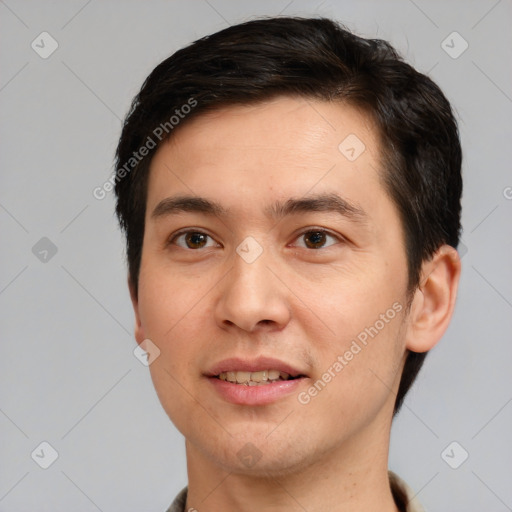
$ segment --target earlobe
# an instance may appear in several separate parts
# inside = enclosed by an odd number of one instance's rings
[[[406,340],[406,347],[413,352],[425,352],[434,347],[441,338],[446,330],[453,315],[461,269],[460,259],[456,249],[447,245],[442,245],[430,260],[423,263],[420,284],[415,292],[412,303]]]
[[[146,339],[143,327],[142,326],[139,309],[138,295],[132,280],[130,276],[128,276],[128,284],[132,305],[134,311],[135,319],[135,328],[134,330],[136,342],[139,344]]]

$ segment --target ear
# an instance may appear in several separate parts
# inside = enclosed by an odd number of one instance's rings
[[[140,316],[138,298],[136,290],[132,280],[128,275],[128,286],[130,291],[130,295],[135,316],[135,338],[138,344],[145,340],[146,338],[142,325]]]
[[[423,263],[422,267],[420,283],[413,296],[409,318],[406,340],[406,347],[413,352],[426,352],[435,346],[445,332],[453,315],[461,269],[460,258],[455,248],[444,244],[437,250],[432,259]]]

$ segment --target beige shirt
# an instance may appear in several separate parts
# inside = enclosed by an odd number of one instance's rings
[[[388,471],[392,493],[400,512],[424,512],[424,509],[415,497],[415,494],[409,486],[397,475],[391,471]],[[166,512],[188,512],[185,510],[187,497],[187,487],[185,487],[177,496]]]

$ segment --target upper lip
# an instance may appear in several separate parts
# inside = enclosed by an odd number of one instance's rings
[[[263,370],[277,370],[288,374],[293,377],[302,376],[306,376],[305,373],[287,363],[275,358],[261,356],[254,359],[228,358],[221,361],[213,365],[206,375],[210,377],[218,376],[221,372],[236,371],[242,371],[255,372]]]

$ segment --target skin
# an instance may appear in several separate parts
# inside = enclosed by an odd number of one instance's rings
[[[380,180],[379,139],[371,122],[361,112],[345,104],[282,97],[258,105],[229,107],[194,119],[180,127],[169,141],[159,148],[151,164],[138,295],[130,285],[136,318],[137,343],[149,338],[161,351],[149,369],[162,406],[186,439],[189,490],[187,506],[202,512],[222,510],[267,511],[397,511],[389,487],[387,464],[393,407],[407,348],[419,352],[431,349],[443,335],[453,311],[461,265],[455,249],[443,245],[423,267],[421,283],[407,309],[407,269],[403,231],[397,211]],[[204,375],[213,364],[229,357],[253,358],[262,355],[278,358],[307,374],[297,391],[268,405],[236,405],[223,400]],[[297,393],[307,391],[350,347],[353,340],[397,303],[403,307],[308,404],[300,404]],[[282,217],[269,217],[265,211],[276,202],[322,195],[336,194],[365,213],[359,217],[344,216],[334,211],[302,211]],[[228,213],[214,215],[184,210],[154,217],[153,211],[163,199],[186,195],[201,197],[220,204]],[[350,162],[337,147],[351,133],[365,144],[365,152]],[[264,250],[254,262],[248,263],[235,252],[238,245],[250,235]],[[185,236],[175,237],[182,229],[207,234],[205,247],[188,247]],[[249,468],[236,453],[250,442],[262,457]],[[307,236],[304,231],[327,230],[328,235]],[[311,248],[311,241],[320,240],[319,248]]]

